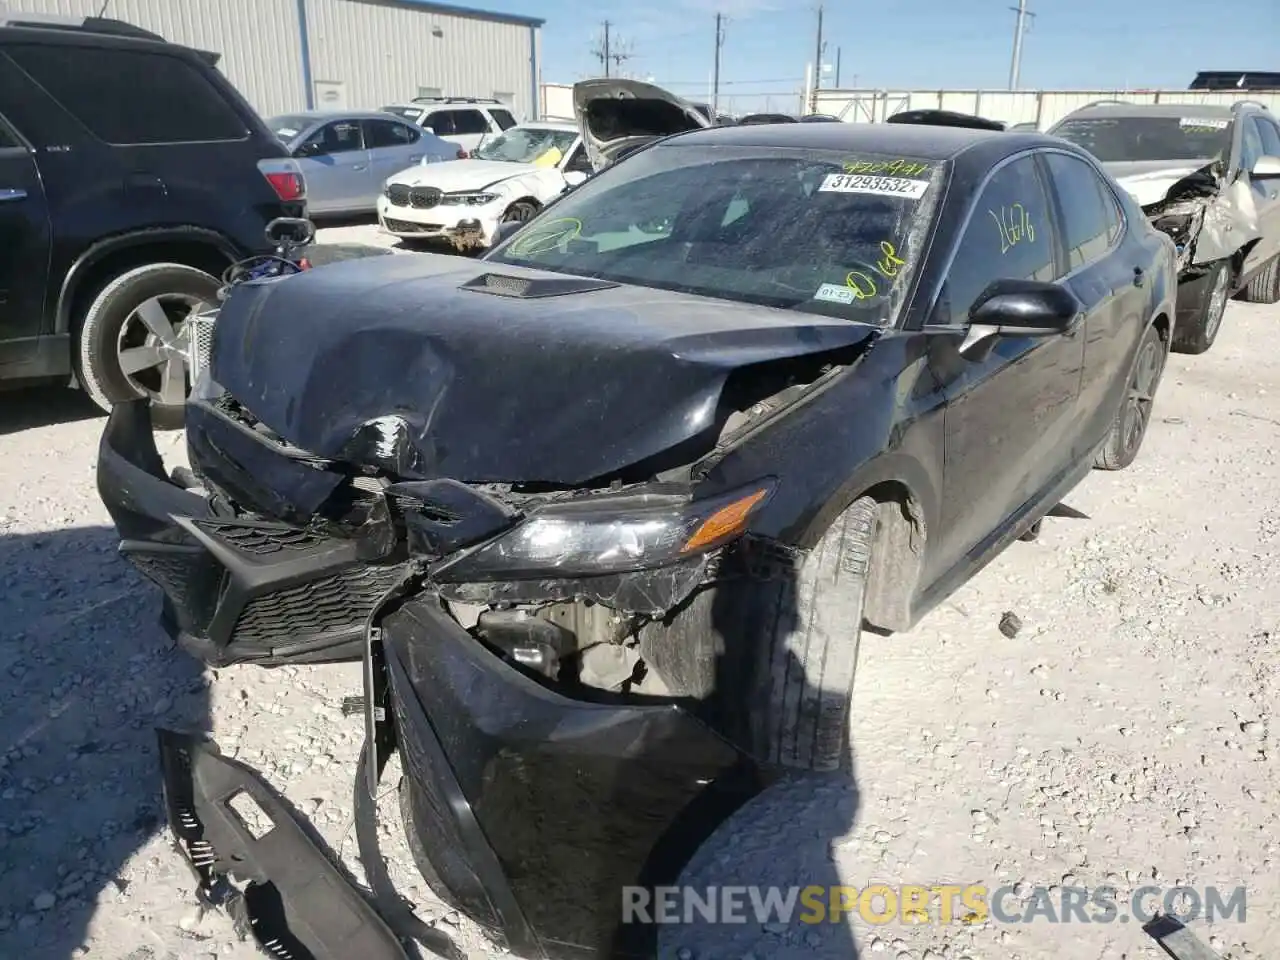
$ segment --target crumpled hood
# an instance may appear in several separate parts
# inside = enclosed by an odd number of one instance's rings
[[[387,182],[412,186],[432,186],[447,192],[478,189],[509,178],[540,170],[532,164],[467,159],[420,165],[408,168],[390,177]]]
[[[279,280],[241,284],[223,306],[217,325],[210,366],[212,378],[278,435],[316,456],[380,464],[407,479],[447,477],[470,482],[541,481],[575,486],[639,462],[713,429],[720,391],[732,369],[771,360],[820,353],[870,341],[877,328],[837,319],[596,281],[443,255],[414,255],[348,261]],[[483,286],[485,275],[505,276],[504,288],[532,281],[529,295],[514,296],[461,287],[470,280]],[[558,292],[566,283],[584,292]]]
[[[1211,163],[1211,159],[1196,161],[1114,162],[1103,164],[1105,170],[1113,176],[1124,190],[1129,193],[1141,207],[1162,201],[1175,184]]]

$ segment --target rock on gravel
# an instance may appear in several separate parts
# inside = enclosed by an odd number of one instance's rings
[[[1048,519],[1037,542],[1018,543],[908,635],[864,638],[855,695],[854,780],[790,778],[739,814],[689,865],[688,877],[698,884],[980,884],[1021,890],[1111,884],[1124,896],[1144,884],[1247,887],[1247,920],[1190,924],[1205,943],[1232,959],[1267,956],[1280,939],[1280,755],[1274,741],[1280,692],[1280,599],[1274,573],[1280,560],[1280,373],[1262,349],[1280,322],[1280,308],[1233,303],[1211,353],[1171,359],[1146,446],[1130,471],[1092,474],[1067,501],[1091,519]],[[351,794],[362,723],[341,717],[340,699],[361,689],[357,665],[207,671],[169,645],[156,624],[157,595],[116,556],[114,534],[93,486],[93,464],[102,417],[74,393],[10,394],[0,425],[0,684],[0,957],[253,958],[224,917],[196,913],[189,874],[164,835],[152,726],[209,729],[228,753],[259,768],[309,816],[334,849],[352,862]],[[1136,924],[1055,924],[1034,923],[689,925],[665,930],[663,957],[724,958],[849,957],[852,952],[921,959],[1159,956]],[[492,953],[475,930],[432,898],[409,858],[390,797],[383,840],[400,889],[478,958]],[[991,628],[1011,609],[1022,623],[1016,641]],[[323,238],[382,243],[367,226]],[[180,436],[164,439],[166,458],[181,458]]]

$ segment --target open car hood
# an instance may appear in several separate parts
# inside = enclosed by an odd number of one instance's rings
[[[656,139],[682,132],[711,126],[712,122],[692,104],[655,85],[628,79],[601,78],[578,82],[573,87],[574,111],[590,160],[596,171],[608,166],[621,154]]]

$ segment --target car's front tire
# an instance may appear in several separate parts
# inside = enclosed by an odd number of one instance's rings
[[[1269,260],[1263,268],[1256,273],[1238,294],[1239,299],[1250,303],[1271,304],[1280,301],[1280,254]]]
[[[701,686],[715,701],[721,731],[758,759],[777,766],[820,771],[847,769],[850,759],[849,736],[852,695],[878,511],[874,498],[860,497],[839,516],[799,565],[779,563],[768,577],[759,571],[723,581],[698,595],[667,625],[642,640],[642,654],[648,642],[659,648],[645,660],[654,665],[669,689],[678,694]],[[712,667],[690,651],[715,649]],[[664,672],[663,661],[680,666]],[[693,679],[706,669],[715,675]]]
[[[1154,326],[1148,327],[1139,346],[1138,353],[1126,387],[1125,397],[1094,463],[1095,468],[1107,470],[1120,470],[1130,465],[1137,456],[1149,424],[1155,396],[1165,365],[1165,347],[1159,331]]]
[[[77,375],[82,387],[99,406],[108,411],[114,403],[149,396],[153,425],[162,429],[182,427],[184,405],[189,388],[189,361],[186,318],[203,304],[216,303],[220,281],[201,270],[177,263],[157,263],[136,267],[115,278],[100,291],[83,316],[79,330]]]
[[[1213,344],[1220,330],[1229,297],[1232,275],[1229,261],[1224,260],[1216,263],[1204,278],[1198,281],[1198,303],[1194,320],[1186,323],[1178,323],[1172,347],[1175,352],[1193,355],[1206,353]]]

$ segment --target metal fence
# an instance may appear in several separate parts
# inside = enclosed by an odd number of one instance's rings
[[[1014,91],[994,90],[902,90],[871,89],[838,90],[817,91],[817,112],[837,116],[846,121],[862,123],[881,122],[901,110],[940,109],[978,115],[1010,124],[1033,123],[1043,131],[1069,113],[1091,102],[1102,100],[1120,100],[1135,104],[1206,104],[1228,106],[1243,99],[1261,102],[1274,112],[1280,113],[1280,90],[1254,91],[1144,90],[1041,90]]]

